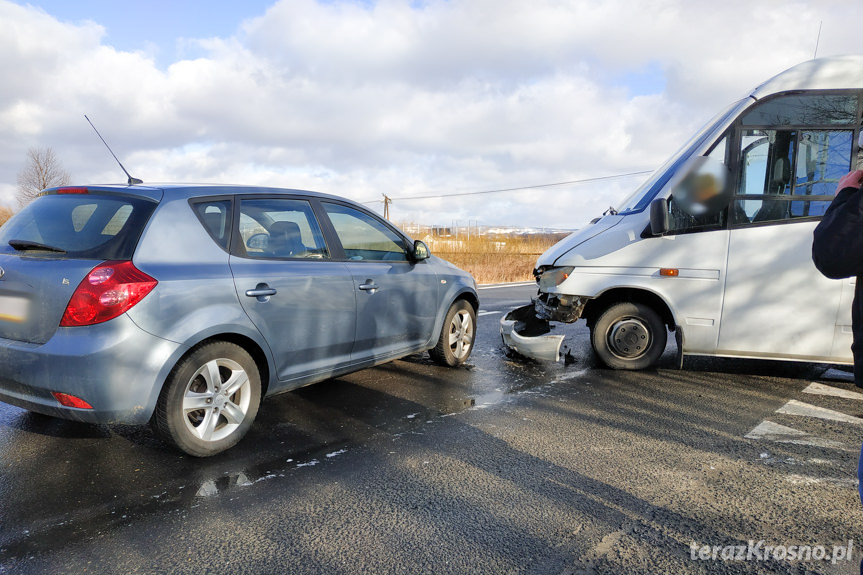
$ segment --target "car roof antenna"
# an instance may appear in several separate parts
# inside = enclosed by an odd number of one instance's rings
[[[95,131],[97,135],[106,147],[117,162],[120,167],[128,178],[128,184],[131,185],[137,184],[141,184],[144,182],[142,180],[132,177],[122,164],[93,124],[85,113],[84,117]]]

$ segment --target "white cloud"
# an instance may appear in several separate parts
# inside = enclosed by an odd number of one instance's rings
[[[811,3],[778,1],[709,3],[678,0],[592,2],[485,0],[359,3],[282,0],[259,17],[238,24],[234,37],[201,39],[189,52],[204,55],[159,69],[151,54],[123,52],[103,43],[104,31],[97,23],[62,24],[41,10],[0,1],[0,200],[11,205],[15,179],[29,145],[53,146],[76,182],[122,181],[122,175],[82,117],[87,112],[131,172],[146,181],[187,181],[261,184],[318,190],[376,202],[384,192],[398,201],[391,207],[394,219],[436,224],[475,218],[486,224],[579,226],[624,197],[640,178],[496,194],[427,200],[398,199],[412,196],[506,188],[654,169],[718,109],[768,77],[812,55],[819,21],[824,20],[819,55],[854,52],[859,41],[846,23],[863,15],[862,7],[826,0]]]

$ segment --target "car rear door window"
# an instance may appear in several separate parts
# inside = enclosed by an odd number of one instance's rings
[[[345,205],[327,202],[322,202],[344,250],[347,259],[354,261],[370,260],[375,261],[408,261],[405,243],[401,236],[382,222],[370,215]]]
[[[298,258],[303,259],[328,259],[330,254],[309,201],[298,199],[266,198],[264,199],[243,199],[240,203],[240,210],[238,242],[235,243],[237,255],[242,255],[249,258],[272,259]]]

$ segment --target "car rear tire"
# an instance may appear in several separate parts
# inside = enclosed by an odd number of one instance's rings
[[[440,365],[451,367],[456,367],[465,363],[471,354],[476,335],[476,313],[473,307],[466,300],[457,300],[449,309],[444,321],[437,345],[429,351],[431,358]]]
[[[247,432],[257,413],[261,397],[261,385],[259,371],[255,362],[245,350],[233,343],[219,341],[205,344],[196,349],[177,364],[169,376],[159,398],[152,421],[152,427],[161,439],[192,456],[203,457],[214,455],[235,445]]]
[[[656,363],[666,347],[667,339],[667,329],[659,315],[649,306],[642,303],[629,302],[612,305],[599,316],[591,332],[591,342],[597,356],[604,364],[613,369],[638,370],[649,368]]]

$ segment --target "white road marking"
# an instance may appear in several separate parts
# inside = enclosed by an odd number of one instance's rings
[[[477,314],[478,316],[491,315],[504,313],[501,311],[495,311],[479,310]]]
[[[857,480],[849,478],[821,478],[798,474],[790,474],[784,478],[785,480],[793,484],[798,484],[808,485],[824,483],[829,483],[842,486],[857,487]]]
[[[478,290],[491,289],[505,288],[510,287],[520,287],[527,286],[536,285],[536,281],[527,281],[523,282],[516,282],[512,283],[496,284],[478,285],[477,288]]]
[[[830,396],[863,401],[863,393],[856,392],[842,389],[818,383],[812,383],[803,390],[803,393]]]
[[[776,410],[777,413],[812,417],[827,420],[863,425],[863,419],[845,414],[838,411],[828,409],[794,400],[789,400],[785,405]]]
[[[796,429],[778,424],[767,420],[764,420],[743,437],[748,439],[759,440],[764,440],[801,445],[806,445],[848,451],[857,451],[854,449],[850,449],[846,444],[836,441],[824,439]]]

